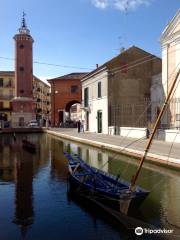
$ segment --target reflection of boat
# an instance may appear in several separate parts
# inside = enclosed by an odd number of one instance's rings
[[[33,143],[26,139],[23,139],[22,142],[22,147],[32,152],[35,152],[36,150],[36,144]]]
[[[85,194],[74,194],[74,192],[70,190],[67,193],[68,200],[69,204],[72,200],[74,202],[85,211],[92,216],[95,222],[97,217],[99,218],[99,217],[106,221],[110,224],[115,223],[115,222],[120,224],[116,225],[121,228],[121,227],[125,227],[129,231],[125,233],[127,234],[126,235],[130,233],[129,230],[137,227],[137,226],[141,226],[143,228],[148,228],[152,229],[156,228],[154,226],[147,223],[142,220],[140,220],[131,216],[127,216],[127,215],[108,207],[108,206],[97,200],[92,196]],[[141,214],[139,211],[135,211],[136,216],[140,216]],[[110,215],[113,218],[109,218]],[[116,224],[111,225],[114,227],[115,225]]]
[[[137,186],[134,192],[130,191],[129,187],[129,183],[117,177],[90,166],[83,161],[79,156],[75,154],[71,155],[66,152],[64,152],[68,160],[69,166],[69,179],[70,185],[72,190],[79,192],[79,194],[91,195],[95,199],[113,208],[126,214],[132,210],[137,208],[147,196],[149,192]]]

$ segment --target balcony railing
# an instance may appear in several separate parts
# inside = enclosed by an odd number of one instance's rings
[[[10,100],[15,96],[13,95],[6,95],[0,94],[0,99],[3,100]]]

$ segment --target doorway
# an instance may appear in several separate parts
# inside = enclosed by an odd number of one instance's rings
[[[64,120],[64,111],[59,111],[59,124],[63,124]]]
[[[24,126],[24,117],[20,117],[19,120],[19,126]]]

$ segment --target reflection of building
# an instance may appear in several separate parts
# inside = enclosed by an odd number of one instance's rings
[[[88,130],[92,132],[104,133],[108,134],[108,126],[123,127],[146,127],[150,119],[150,111],[147,107],[149,103],[151,82],[152,76],[161,73],[161,59],[137,47],[132,46],[93,71],[82,78],[82,92],[83,112],[82,116],[85,121],[85,130]]]
[[[163,192],[163,198],[167,200],[166,201],[162,201],[162,208],[161,206],[162,213],[162,217],[161,221],[163,222],[164,220],[164,226],[166,223],[170,229],[173,228],[177,235],[179,233],[180,235],[180,210],[179,199],[180,193],[179,182],[174,179],[176,178],[169,178],[168,187],[167,186]]]
[[[12,107],[11,101],[15,95],[15,72],[13,71],[0,71],[0,113],[5,115],[8,121],[11,121]],[[48,119],[50,114],[50,87],[45,83],[39,79],[37,77],[33,76],[33,97],[35,102],[35,106],[36,118],[39,119],[44,119],[42,118]]]
[[[0,139],[1,156],[0,157],[0,180],[2,181],[9,182],[14,181],[14,162],[12,156],[11,150],[9,146],[10,142],[9,139],[7,139],[5,137],[2,139]],[[9,138],[9,136],[7,137]],[[7,141],[5,140],[9,140]]]
[[[180,9],[179,9],[176,14],[166,27],[161,36],[162,58],[162,80],[164,88],[165,95],[167,96],[168,93],[170,89],[172,83],[177,73],[180,68],[179,63],[180,65]],[[168,115],[166,115],[167,119],[166,118],[167,124],[170,124],[170,127],[176,127],[180,128],[180,84],[178,84],[177,88],[174,95],[169,107],[170,111]]]
[[[63,142],[59,141],[56,139],[52,137],[51,139],[51,137],[47,140],[49,140],[49,145],[51,149],[51,154],[50,158],[51,162],[51,177],[54,178],[60,178],[62,182],[63,181],[66,181],[67,174],[68,170],[66,166],[67,165],[67,161],[63,153]]]
[[[14,221],[12,221],[21,227],[22,236],[23,234],[24,236],[27,230],[27,227],[33,223],[33,218],[34,214],[33,209],[33,184],[32,186],[33,180],[33,160],[27,156],[25,156],[24,156],[20,159],[17,159],[17,157],[14,159],[16,162],[15,187],[15,212]],[[26,152],[23,152],[24,155],[26,154]],[[22,160],[26,158],[26,161]]]
[[[58,77],[53,79],[49,79],[48,81],[51,85],[51,118],[52,126],[59,126],[60,123],[63,123],[70,119],[70,110],[71,106],[77,103],[81,103],[81,84],[80,79],[87,73],[72,73],[64,76]]]
[[[104,153],[99,150],[92,148],[88,147],[86,148],[85,146],[81,147],[78,145],[64,141],[64,148],[70,152],[78,154],[82,159],[90,165],[97,168],[102,170],[108,172],[109,161],[108,160],[109,158],[107,153]]]

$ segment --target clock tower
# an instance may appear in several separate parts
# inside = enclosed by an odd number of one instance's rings
[[[22,126],[26,126],[29,121],[35,118],[35,106],[33,96],[33,53],[32,48],[34,40],[31,36],[26,24],[25,18],[25,14],[23,12],[23,19],[22,17],[21,27],[19,28],[18,33],[14,36],[15,44],[15,97],[12,101],[12,117],[13,125]]]

